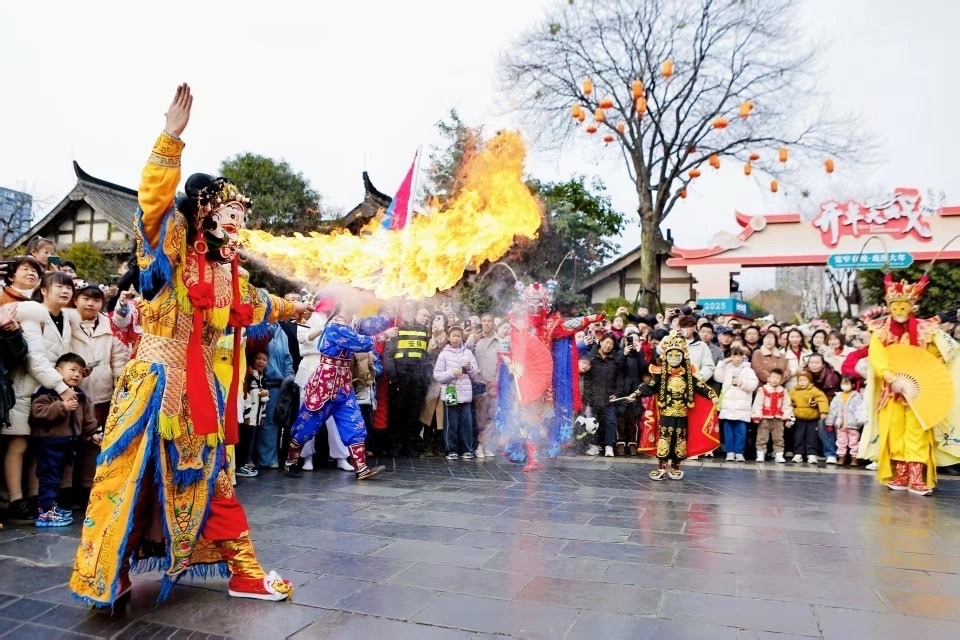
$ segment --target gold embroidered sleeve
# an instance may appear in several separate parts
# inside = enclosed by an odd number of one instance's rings
[[[163,227],[165,215],[173,209],[177,189],[180,179],[180,158],[184,143],[180,140],[174,138],[165,133],[161,133],[154,145],[148,161],[143,170],[138,192],[138,199],[141,211],[137,234],[142,233],[142,240],[156,249]]]
[[[247,284],[249,297],[253,310],[253,325],[265,322],[270,323],[295,318],[296,310],[294,303]]]

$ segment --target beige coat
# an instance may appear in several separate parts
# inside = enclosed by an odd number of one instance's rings
[[[129,350],[112,332],[110,321],[105,315],[100,314],[92,328],[82,326],[79,314],[70,314],[69,318],[72,332],[71,351],[81,356],[89,366],[93,363],[98,363],[91,371],[90,375],[82,381],[80,387],[94,404],[111,402],[115,383],[130,358]],[[89,328],[91,335],[86,334]]]

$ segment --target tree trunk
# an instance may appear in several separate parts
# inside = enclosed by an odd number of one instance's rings
[[[640,261],[640,293],[638,304],[648,308],[654,313],[660,310],[661,304],[659,296],[659,286],[658,251],[661,241],[656,212],[652,209],[640,210],[641,232]]]

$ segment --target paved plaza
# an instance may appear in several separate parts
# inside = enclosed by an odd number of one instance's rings
[[[241,481],[237,491],[245,504],[261,560],[298,584],[293,603],[266,603],[227,597],[225,580],[182,581],[169,601],[156,608],[157,574],[137,577],[132,601],[112,614],[91,612],[70,598],[66,588],[80,525],[54,531],[11,526],[0,532],[0,635],[4,638],[281,638],[343,640],[447,640],[529,638],[556,640],[677,639],[740,640],[951,638],[960,632],[960,482],[944,479],[934,499],[892,492],[877,485],[870,472],[746,464],[692,463],[683,482],[647,480],[648,463],[578,459],[557,460],[541,473],[523,474],[517,465],[492,461],[395,460],[382,477],[360,485],[344,472],[323,469],[293,481],[274,471]]]

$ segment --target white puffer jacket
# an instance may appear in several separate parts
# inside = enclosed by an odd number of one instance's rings
[[[750,422],[752,417],[753,393],[757,388],[759,383],[757,376],[745,358],[739,367],[735,366],[730,359],[725,359],[718,364],[713,378],[722,384],[720,411],[719,415],[720,419],[743,421]],[[737,377],[738,385],[733,384],[733,379]]]
[[[11,426],[2,433],[6,435],[28,436],[30,432],[28,421],[32,394],[41,386],[62,393],[68,389],[61,376],[56,370],[55,363],[62,354],[70,352],[72,337],[70,315],[77,312],[72,309],[63,309],[64,327],[62,336],[53,321],[46,306],[37,302],[27,301],[12,304],[14,317],[20,323],[28,348],[26,366],[13,371],[13,382],[16,401],[9,417]]]
[[[99,315],[88,337],[78,313],[71,313],[69,317],[72,333],[71,350],[82,357],[89,367],[91,363],[98,363],[91,371],[90,375],[82,381],[80,387],[94,404],[111,402],[115,383],[130,358],[130,353],[126,346],[113,334],[109,318],[103,314]]]

